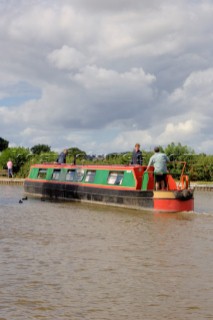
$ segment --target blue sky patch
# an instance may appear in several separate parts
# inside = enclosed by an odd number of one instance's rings
[[[37,87],[35,87],[26,82],[20,82],[14,85],[2,88],[0,88],[0,90],[5,97],[6,98],[0,99],[0,106],[10,107],[11,106],[19,106],[27,101],[31,100],[38,99],[41,97],[41,90]]]

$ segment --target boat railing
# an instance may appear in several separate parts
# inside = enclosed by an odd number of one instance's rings
[[[171,162],[175,164],[179,164],[181,165],[182,163],[182,167],[179,181],[177,183],[177,189],[179,189],[183,190],[184,189],[188,189],[190,185],[189,178],[189,176],[185,173],[186,169],[187,162],[185,161],[173,161]]]

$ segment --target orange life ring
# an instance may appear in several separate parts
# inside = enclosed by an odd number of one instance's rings
[[[188,189],[189,181],[189,179],[187,175],[182,175],[180,181],[181,186],[181,190]]]

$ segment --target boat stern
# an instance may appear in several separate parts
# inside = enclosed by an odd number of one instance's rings
[[[154,191],[153,199],[154,201],[154,210],[158,211],[171,212],[192,211],[194,210],[194,203],[193,190],[189,189],[185,190],[181,190],[167,191],[168,190],[162,191]]]

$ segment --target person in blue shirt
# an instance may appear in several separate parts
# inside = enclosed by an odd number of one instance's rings
[[[60,164],[66,163],[66,157],[68,153],[68,150],[66,149],[64,149],[63,152],[60,153],[56,161],[57,162]]]
[[[165,183],[167,171],[167,163],[170,162],[170,161],[166,154],[161,152],[160,151],[159,147],[155,147],[154,150],[155,154],[150,158],[146,171],[148,171],[150,166],[154,166],[155,181],[156,189],[156,190],[165,189],[166,183]]]
[[[142,152],[140,150],[140,144],[138,143],[136,143],[135,146],[134,150],[133,150],[131,162],[130,164],[133,165],[142,165]]]

